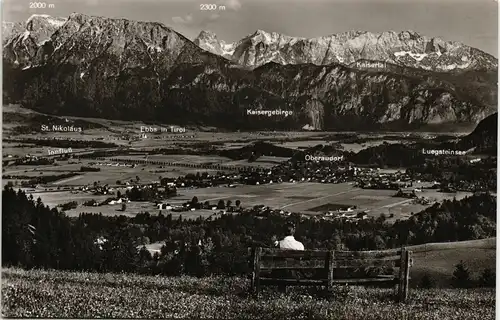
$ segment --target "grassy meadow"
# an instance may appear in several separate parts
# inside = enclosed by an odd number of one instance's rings
[[[443,243],[432,243],[421,245],[410,246],[408,249],[413,251],[413,258],[414,262],[412,267],[410,276],[414,279],[414,283],[418,283],[423,275],[427,274],[435,280],[435,285],[441,287],[449,287],[451,282],[452,275],[456,265],[462,260],[469,270],[472,278],[477,279],[485,268],[496,270],[496,238],[489,238],[488,239]]]
[[[462,260],[466,263],[474,279],[485,268],[495,268],[496,238],[480,240],[446,243],[433,243],[409,247],[414,253],[414,261],[411,271],[411,287],[408,302],[399,304],[393,300],[393,289],[349,286],[338,286],[331,297],[325,297],[322,290],[315,288],[292,288],[287,294],[279,293],[272,287],[264,287],[261,295],[257,300],[248,294],[250,280],[239,277],[208,277],[204,278],[148,276],[121,274],[106,274],[44,270],[25,270],[5,267],[2,271],[2,317],[115,318],[241,319],[353,319],[392,320],[396,319],[449,320],[477,319],[482,320],[495,319],[495,290],[483,288],[465,289],[451,289],[449,285],[455,264]],[[430,274],[441,288],[429,289],[417,288],[419,279],[424,274]]]
[[[408,303],[396,303],[392,298],[392,289],[356,287],[338,287],[332,297],[322,297],[319,290],[298,288],[287,294],[278,293],[271,288],[265,288],[260,297],[256,299],[247,294],[250,283],[247,279],[230,277],[212,277],[200,279],[189,277],[179,277],[175,278],[118,274],[77,273],[57,271],[23,270],[10,268],[2,270],[2,317],[81,318],[145,318],[210,319],[357,319],[419,319],[426,320],[477,319],[483,320],[494,319],[495,305],[495,291],[491,289],[411,289]]]

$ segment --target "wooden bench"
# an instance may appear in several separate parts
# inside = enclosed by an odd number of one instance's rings
[[[398,290],[397,296],[400,301],[405,301],[408,296],[409,274],[412,258],[412,252],[404,248],[380,251],[341,251],[311,250],[303,251],[285,250],[274,248],[268,248],[256,247],[251,250],[251,261],[253,270],[251,277],[251,289],[254,294],[259,295],[260,286],[267,285],[290,286],[324,286],[328,292],[332,292],[334,284],[353,284],[362,285],[378,283],[386,283],[393,284]],[[292,273],[314,273],[318,276],[305,278],[298,277]],[[366,268],[377,271],[386,271],[371,276]],[[363,276],[355,275],[360,269]],[[344,275],[352,273],[348,276]]]

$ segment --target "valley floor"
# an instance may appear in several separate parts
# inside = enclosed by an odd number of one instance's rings
[[[200,279],[188,277],[173,278],[117,274],[106,274],[32,270],[28,271],[12,268],[2,269],[2,317],[81,318],[107,318],[246,319],[343,319],[347,320],[370,319],[402,319],[442,320],[457,319],[463,320],[470,319],[487,320],[495,318],[495,289],[410,289],[410,300],[405,304],[393,302],[391,295],[392,289],[353,287],[340,287],[336,289],[335,297],[329,299],[320,297],[318,293],[304,290],[292,292],[286,295],[270,290],[265,290],[259,299],[250,298],[247,293],[250,284],[246,279],[229,277],[212,277]]]

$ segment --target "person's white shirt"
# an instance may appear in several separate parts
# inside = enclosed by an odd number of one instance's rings
[[[304,245],[300,242],[296,240],[295,240],[294,236],[286,236],[283,240],[279,241],[279,247],[280,249],[291,250],[304,250]]]

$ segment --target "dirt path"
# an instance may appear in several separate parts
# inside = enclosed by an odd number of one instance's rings
[[[323,199],[347,193],[354,191],[356,191],[356,189],[352,189],[352,190],[345,191],[333,194],[332,194],[322,197],[306,200],[297,202],[283,206],[279,209],[284,209],[284,208],[300,204]]]
[[[79,175],[77,176],[71,177],[66,179],[60,180],[56,182],[52,183],[55,185],[58,185],[64,183],[75,180],[80,179],[84,176],[80,175]]]

